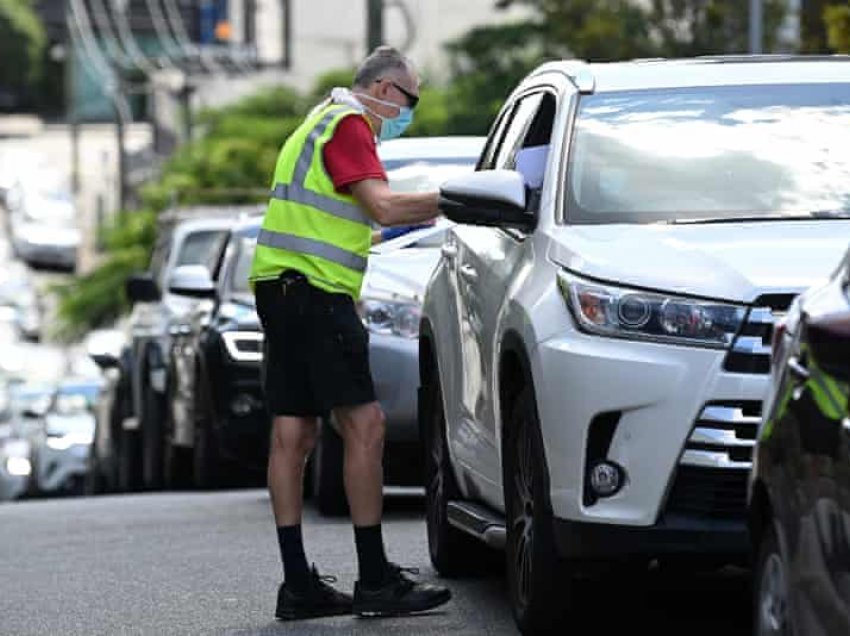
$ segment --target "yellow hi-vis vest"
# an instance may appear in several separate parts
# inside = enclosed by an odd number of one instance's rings
[[[309,115],[284,143],[277,160],[271,195],[258,238],[250,276],[251,285],[260,280],[276,279],[284,270],[292,269],[304,274],[313,285],[330,292],[345,292],[355,299],[359,297],[371,242],[371,221],[352,196],[338,193],[324,167],[323,147],[331,139],[337,125],[348,115],[363,116],[350,106],[330,104]]]

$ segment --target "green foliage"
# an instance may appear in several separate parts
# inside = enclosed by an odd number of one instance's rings
[[[34,9],[32,0],[0,0],[0,86],[30,95],[34,92],[42,74],[44,55],[47,39],[44,28]]]
[[[850,4],[828,6],[824,8],[824,21],[826,28],[827,42],[831,50],[837,53],[842,53],[846,54],[850,53]]]

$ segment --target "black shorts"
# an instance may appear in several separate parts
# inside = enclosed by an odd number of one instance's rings
[[[357,315],[352,298],[346,294],[330,293],[312,286],[302,274],[287,271],[279,280],[255,282],[256,307],[265,333],[262,381],[268,408],[272,415],[305,416],[323,416],[336,407],[362,405],[376,400],[369,364],[368,347],[368,333]]]

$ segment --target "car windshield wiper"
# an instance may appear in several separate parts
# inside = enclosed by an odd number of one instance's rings
[[[690,218],[670,219],[661,223],[674,225],[730,223],[741,222],[761,222],[784,221],[830,220],[850,219],[850,211],[846,210],[818,210],[805,214],[798,214],[790,215],[782,214],[760,215],[717,217]]]

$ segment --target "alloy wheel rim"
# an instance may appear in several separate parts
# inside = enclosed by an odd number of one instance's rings
[[[787,622],[787,592],[785,572],[780,555],[773,553],[767,558],[760,584],[759,605],[758,636],[771,636],[785,633]]]
[[[533,567],[534,529],[533,468],[533,452],[531,440],[526,423],[522,424],[516,447],[516,469],[513,478],[514,486],[513,490],[514,498],[512,509],[512,533],[515,538],[514,561],[513,565],[516,578],[516,592],[519,605],[524,608],[528,603],[531,592],[531,582]]]

